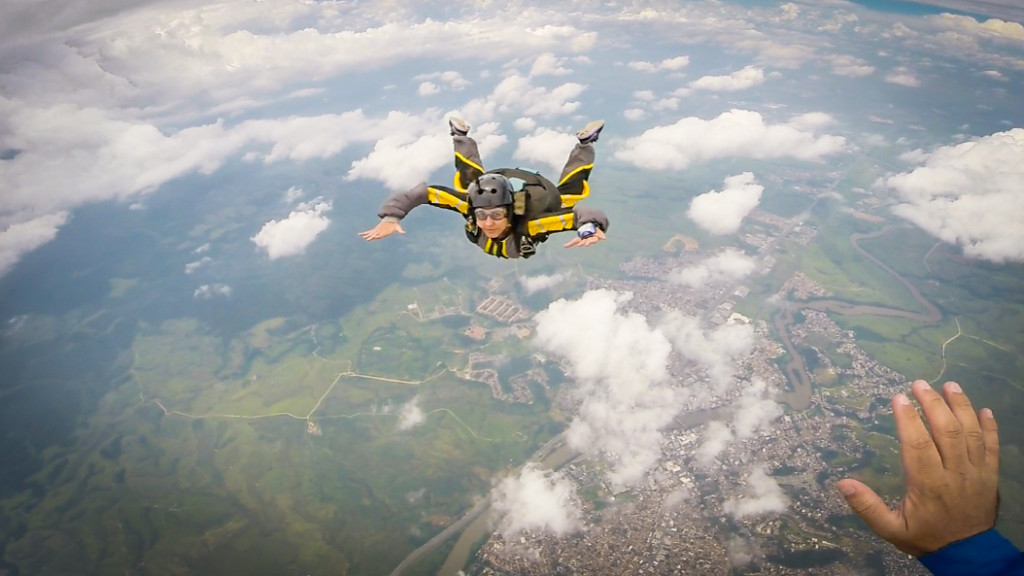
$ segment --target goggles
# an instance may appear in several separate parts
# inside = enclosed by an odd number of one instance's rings
[[[478,208],[474,210],[474,215],[477,222],[486,220],[499,221],[504,220],[508,218],[508,212],[506,207],[496,207],[494,208]]]

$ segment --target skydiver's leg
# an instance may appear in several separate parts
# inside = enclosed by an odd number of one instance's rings
[[[459,191],[463,191],[484,172],[483,165],[479,152],[477,144],[474,139],[468,136],[470,126],[461,119],[454,117],[449,117],[450,130],[453,140],[455,159],[455,173],[453,183],[454,188]]]
[[[456,190],[463,191],[484,172],[483,164],[481,159],[476,141],[469,136],[455,135],[453,139],[455,159],[455,173],[453,185]]]
[[[558,187],[562,200],[563,207],[569,207],[588,196],[589,190],[588,178],[592,170],[595,157],[593,143],[597,141],[604,126],[604,121],[598,120],[589,123],[582,129],[576,133],[579,142],[570,153],[558,182]]]
[[[580,143],[575,146],[569,155],[558,182],[558,189],[562,199],[563,207],[570,207],[577,202],[589,196],[589,188],[588,179],[593,167],[595,156],[593,144],[589,143]]]

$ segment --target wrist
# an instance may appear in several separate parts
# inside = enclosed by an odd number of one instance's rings
[[[580,239],[584,239],[588,238],[596,233],[597,228],[596,223],[590,222],[580,225],[577,229],[577,234]]]

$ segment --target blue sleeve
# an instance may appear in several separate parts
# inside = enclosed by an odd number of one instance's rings
[[[936,576],[1024,576],[1024,555],[1014,545],[995,530],[992,529],[961,541],[950,544],[936,551],[920,557],[919,561]]]

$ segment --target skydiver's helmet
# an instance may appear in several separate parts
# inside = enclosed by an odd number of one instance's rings
[[[467,191],[469,202],[472,208],[483,208],[503,206],[511,206],[513,202],[513,188],[511,182],[504,175],[487,173],[480,176],[475,182],[471,183]]]

